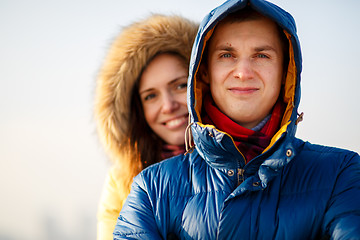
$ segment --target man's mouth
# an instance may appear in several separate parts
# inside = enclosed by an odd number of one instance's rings
[[[250,94],[257,91],[258,89],[259,88],[251,87],[232,87],[234,88],[230,88],[229,90],[234,93],[237,94]]]

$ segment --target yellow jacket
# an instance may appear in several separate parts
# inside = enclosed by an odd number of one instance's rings
[[[120,172],[117,166],[113,166],[109,171],[106,177],[102,193],[98,210],[97,240],[102,240],[113,239],[112,235],[119,213],[127,195],[122,194],[124,190],[121,186],[120,182],[121,182]]]

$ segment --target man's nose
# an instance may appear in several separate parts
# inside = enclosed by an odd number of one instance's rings
[[[162,100],[162,112],[165,113],[170,113],[178,109],[180,105],[176,98],[170,93],[166,94],[164,94]]]
[[[233,73],[234,77],[239,79],[240,80],[244,80],[251,79],[253,76],[253,72],[250,60],[248,59],[239,59],[236,63]]]

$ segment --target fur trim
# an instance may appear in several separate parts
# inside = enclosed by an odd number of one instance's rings
[[[106,150],[110,154],[113,161],[118,162],[122,155],[120,147],[128,137],[125,133],[131,123],[129,121],[131,92],[143,69],[155,54],[162,52],[177,52],[189,61],[193,42],[197,31],[198,25],[184,18],[176,16],[153,15],[142,21],[137,22],[125,28],[114,41],[109,50],[108,54],[100,71],[97,81],[95,103],[95,116],[97,123],[97,130],[101,140]]]

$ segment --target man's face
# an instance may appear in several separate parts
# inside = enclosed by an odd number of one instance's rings
[[[202,75],[205,81],[209,83],[212,96],[217,106],[223,113],[242,126],[250,129],[254,127],[268,115],[276,102],[280,92],[283,75],[283,52],[278,30],[276,24],[270,20],[265,18],[261,18],[254,20],[247,20],[242,22],[224,23],[217,26],[209,43],[207,67],[204,68]]]

